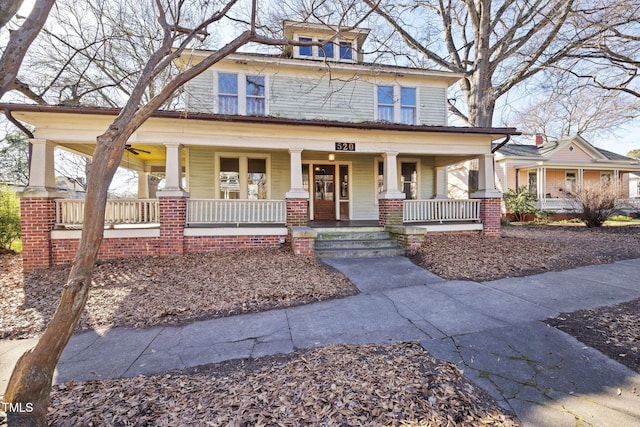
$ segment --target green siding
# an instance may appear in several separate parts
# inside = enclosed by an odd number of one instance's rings
[[[348,121],[373,121],[374,113],[373,97],[374,91],[372,84],[354,79],[350,80],[330,79],[327,75],[323,78],[312,78],[290,77],[275,75],[271,78],[270,107],[270,115],[284,117],[300,119],[318,119]]]
[[[186,111],[190,112],[207,113],[214,113],[214,101],[213,70],[207,70],[194,78],[185,85],[186,101]]]
[[[286,194],[290,189],[290,157],[288,153],[284,152],[276,152],[271,154],[271,199],[284,199]]]
[[[352,220],[369,220],[378,218],[378,208],[376,202],[375,165],[376,156],[372,155],[363,155],[353,159],[352,168],[352,182],[353,186],[352,191]]]
[[[447,126],[446,88],[442,87],[420,87],[420,103],[419,120],[422,125]]]
[[[215,165],[215,150],[203,147],[191,147],[189,150],[189,182],[188,186],[191,198],[215,198],[215,193],[214,191],[215,181],[214,169]]]

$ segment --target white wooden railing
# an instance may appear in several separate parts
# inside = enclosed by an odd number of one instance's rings
[[[456,199],[434,199],[432,200],[405,200],[403,211],[403,222],[427,222],[476,221],[480,220],[480,200]]]
[[[144,225],[159,223],[159,203],[158,199],[112,199],[107,201],[105,209],[105,225],[111,226],[122,225]],[[60,199],[56,201],[56,227],[78,227],[82,225],[84,221],[84,207],[85,201],[82,199]]]
[[[539,210],[562,212],[574,212],[582,210],[579,202],[571,199],[563,198],[544,198],[536,201],[535,204],[535,208]],[[629,211],[640,210],[640,199],[618,199],[616,203],[617,208],[623,211]]]
[[[232,200],[210,199],[189,199],[187,203],[187,225],[210,224],[286,224],[286,202],[283,200]]]

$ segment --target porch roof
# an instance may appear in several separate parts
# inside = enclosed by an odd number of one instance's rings
[[[486,135],[494,139],[511,135],[520,135],[516,128],[504,127],[475,127],[441,126],[410,125],[385,122],[354,122],[321,120],[297,119],[269,116],[250,116],[198,113],[170,110],[158,110],[152,114],[152,118],[162,118],[190,120],[228,122],[309,126],[367,130],[382,130],[411,132]],[[19,118],[28,122],[33,119],[28,113],[68,114],[117,116],[120,112],[118,108],[60,106],[47,106],[27,104],[0,103],[0,109],[8,118],[13,112],[22,113]]]

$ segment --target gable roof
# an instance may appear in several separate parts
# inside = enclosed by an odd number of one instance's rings
[[[620,162],[638,163],[637,159],[632,158],[599,148],[594,146],[580,136],[576,136],[563,138],[557,141],[551,141],[541,145],[510,143],[503,146],[497,150],[502,156],[512,158],[520,158],[532,160],[549,160],[552,155],[564,147],[570,144],[575,144],[581,148],[592,157],[594,161],[600,160],[601,161],[605,160]]]

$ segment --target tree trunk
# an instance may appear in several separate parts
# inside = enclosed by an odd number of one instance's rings
[[[124,149],[124,141],[129,136],[118,135],[111,129],[98,138],[93,164],[103,167],[92,167],[85,203],[85,220],[80,241],[68,280],[63,289],[61,300],[52,319],[34,348],[26,352],[17,362],[6,390],[4,401],[24,410],[7,412],[10,426],[46,426],[49,396],[55,368],[63,351],[80,319],[88,298],[93,268],[103,236],[105,208],[108,188],[115,172],[120,163]]]

